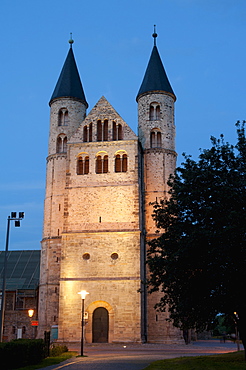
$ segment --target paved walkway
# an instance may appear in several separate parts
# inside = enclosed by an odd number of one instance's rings
[[[70,359],[57,365],[51,366],[41,369],[42,370],[115,370],[141,370],[148,366],[152,362],[158,360],[186,356],[194,356],[225,353],[228,352],[233,352],[237,350],[237,346],[232,342],[227,341],[223,344],[218,340],[210,340],[206,341],[200,341],[194,342],[188,345],[182,344],[125,344],[99,344],[85,345],[84,352],[85,357],[79,357]],[[80,345],[71,345],[68,350],[73,350],[80,351]]]

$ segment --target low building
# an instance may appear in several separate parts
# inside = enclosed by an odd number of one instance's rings
[[[20,338],[35,338],[37,329],[38,288],[39,284],[40,260],[40,250],[26,250],[24,251],[12,251],[8,252],[6,273],[5,304],[5,313],[3,323],[3,341],[8,341]],[[4,259],[5,252],[1,251],[0,254],[0,308],[1,310],[2,288],[3,281]],[[27,311],[31,309],[34,310],[33,316],[30,318]]]

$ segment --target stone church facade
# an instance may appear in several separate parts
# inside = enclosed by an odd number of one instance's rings
[[[47,163],[45,208],[40,271],[39,304],[39,335],[57,325],[58,329],[58,342],[79,342],[81,338],[81,296],[77,293],[84,289],[89,293],[85,300],[85,342],[172,342],[180,339],[180,332],[166,320],[166,314],[157,312],[153,307],[158,300],[158,294],[148,295],[143,283],[146,278],[146,258],[147,240],[155,236],[155,226],[151,216],[152,207],[149,203],[166,196],[168,176],[174,171],[176,163],[174,114],[175,96],[164,69],[156,44],[156,34],[154,34],[154,44],[150,59],[141,86],[137,95],[138,113],[138,134],[137,136],[103,96],[87,115],[88,106],[75,61],[71,39],[69,51],[50,101],[50,127]]]

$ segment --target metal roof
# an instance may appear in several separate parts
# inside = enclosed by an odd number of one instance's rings
[[[71,46],[61,72],[49,104],[51,104],[52,100],[58,98],[62,98],[66,97],[79,99],[85,103],[87,107],[88,107],[82,85],[81,81],[77,67],[72,48]]]
[[[6,284],[6,290],[10,291],[17,290],[36,289],[39,284],[40,260],[40,250],[26,250],[24,251],[11,251],[7,252],[8,254],[7,261]],[[0,250],[0,290],[2,290],[3,272],[4,258],[5,252]]]
[[[173,95],[176,101],[176,98],[169,81],[167,76],[163,65],[156,45],[154,45],[146,71],[136,99],[138,100],[139,96],[146,93],[153,92],[165,92]]]

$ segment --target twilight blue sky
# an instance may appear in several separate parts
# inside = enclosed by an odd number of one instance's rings
[[[182,159],[182,151],[197,157],[200,148],[209,148],[211,135],[218,137],[222,132],[230,143],[235,143],[235,121],[246,119],[245,105],[246,91],[246,21],[246,0],[126,0],[122,1],[108,0],[69,0],[1,0],[0,23],[0,38],[1,48],[0,71],[1,123],[2,141],[0,196],[0,250],[5,249],[6,220],[11,211],[25,211],[25,217],[20,228],[15,228],[11,223],[10,249],[39,249],[42,231],[43,206],[49,121],[49,108],[48,104],[69,48],[68,40],[72,31],[75,42],[73,48],[86,97],[89,104],[88,113],[103,94],[127,123],[137,132],[137,105],[135,99],[149,59],[153,44],[153,24],[157,25],[157,46],[172,87],[177,97],[176,114],[178,164]]]

